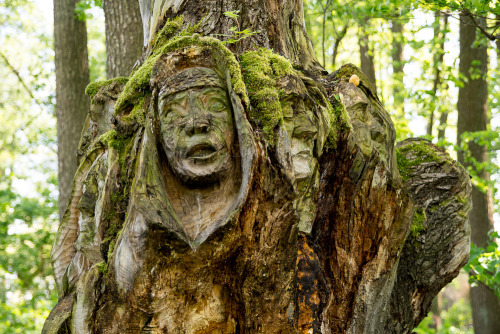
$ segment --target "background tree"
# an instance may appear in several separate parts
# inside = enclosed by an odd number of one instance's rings
[[[123,0],[119,1],[113,0],[104,0],[102,4],[104,9],[106,30],[106,75],[108,79],[123,76],[128,76],[142,52],[143,40],[143,35],[142,24],[138,0]],[[127,50],[127,52],[122,51]]]
[[[459,90],[458,102],[457,145],[460,146],[466,138],[467,134],[487,130],[489,122],[488,117],[488,90],[486,76],[488,66],[487,45],[485,39],[480,34],[469,16],[462,14],[460,24],[460,72],[463,76],[465,82]],[[471,288],[471,299],[475,332],[480,333],[497,333],[500,329],[500,302],[492,290],[480,284]],[[472,194],[473,202],[473,209],[471,215],[472,242],[481,247],[486,247],[488,243],[488,232],[494,229],[493,214],[493,202],[491,188],[485,191],[474,185]],[[489,178],[489,173],[484,167],[489,161],[486,146],[476,142],[468,142],[467,151],[459,150],[458,155],[459,161],[476,175],[487,182]]]
[[[59,200],[60,214],[62,218],[69,199],[74,174],[77,168],[76,153],[80,139],[78,134],[80,134],[89,108],[89,99],[84,93],[86,87],[89,83],[89,74],[87,44],[87,34],[85,21],[78,19],[75,14],[76,5],[80,0],[54,0],[54,38],[56,81],[56,111],[58,131],[58,140]]]

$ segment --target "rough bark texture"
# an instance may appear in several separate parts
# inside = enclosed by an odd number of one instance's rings
[[[401,254],[395,286],[391,298],[391,321],[386,324],[386,333],[409,333],[426,316],[435,295],[458,274],[460,268],[465,265],[469,257],[469,240],[470,228],[468,222],[468,215],[472,205],[470,197],[471,187],[469,177],[465,169],[454,161],[438,147],[423,139],[409,139],[398,143],[398,161],[405,189],[409,194],[415,206],[413,224]],[[439,268],[439,272],[436,276],[435,268]]]
[[[66,1],[62,0],[55,0],[54,5],[54,35],[56,82],[56,109],[58,140],[58,163],[59,207],[60,217],[63,216],[70,197],[73,177],[77,168],[76,154],[80,138],[79,137],[86,118],[89,105],[89,100],[85,93],[85,88],[89,82],[89,75],[87,49],[86,23],[77,19],[74,12],[77,0]]]
[[[206,36],[216,36],[222,39],[229,39],[226,35],[231,36],[230,27],[239,27],[254,32],[262,32],[247,38],[236,44],[229,46],[238,53],[258,47],[264,47],[269,48],[308,69],[316,69],[320,68],[304,26],[304,14],[302,1],[290,0],[281,1],[271,0],[236,0],[222,1],[216,0],[195,2],[187,0],[139,0],[143,19],[144,39],[144,45],[149,47],[153,37],[166,20],[172,20],[181,13],[184,17],[186,25],[194,26],[199,24],[197,32]],[[223,14],[224,12],[239,10],[239,17],[237,22]]]
[[[179,18],[153,30],[143,64],[129,78],[93,84],[86,90],[92,98],[89,127],[83,135],[81,165],[75,177],[72,199],[59,228],[52,254],[60,300],[45,322],[44,333],[382,333],[397,320],[401,333],[408,333],[430,306],[425,302],[433,298],[441,286],[453,278],[463,261],[469,242],[465,217],[439,227],[430,220],[414,214],[412,181],[402,184],[394,143],[396,135],[391,119],[377,98],[373,83],[357,68],[348,64],[328,77],[320,71],[310,72],[267,49],[252,51],[257,46],[242,43],[232,46],[242,52],[236,55],[216,39],[197,35]],[[422,150],[408,149],[403,178],[418,169],[430,169],[432,184],[439,183],[444,189],[423,185],[433,204],[461,208],[466,216],[469,197],[467,175],[452,161],[425,141]],[[406,239],[416,223],[427,226],[422,235],[446,234],[451,237],[442,243],[425,243],[416,250],[426,259],[440,251],[459,256],[457,261],[446,257],[428,265],[422,284],[434,285],[409,299],[406,291],[413,288],[408,268],[399,268],[400,262],[412,267],[415,254],[403,251],[413,239]],[[252,41],[266,47],[276,36],[276,21],[267,22],[268,15],[282,14],[255,8],[257,17],[245,11],[239,22],[260,22],[263,34]],[[202,18],[204,1],[164,1],[160,12],[183,14],[186,20],[194,13]],[[299,8],[301,1],[268,2],[247,2],[247,10],[264,4],[268,8]],[[403,308],[397,315],[389,306],[394,298],[401,298]],[[204,18],[201,27],[219,27],[216,23]],[[223,8],[228,2],[214,1],[209,8]],[[280,34],[294,25],[293,14],[288,28],[279,25]],[[361,81],[357,86],[348,81],[354,74]],[[164,19],[155,14],[149,23]],[[431,157],[435,163],[425,165]]]
[[[461,15],[460,26],[460,61],[459,70],[468,80],[459,90],[458,104],[457,143],[461,143],[461,135],[465,132],[483,131],[487,129],[488,122],[487,111],[488,89],[485,77],[488,65],[487,44],[476,44],[476,29],[468,17]],[[500,329],[500,302],[493,292],[482,285],[471,288],[471,298],[473,319],[475,332],[488,334],[498,333]],[[484,193],[474,186],[472,192],[473,209],[470,217],[471,225],[471,239],[474,244],[482,247],[486,245],[488,239],[487,234],[493,227],[493,203],[491,190]],[[488,162],[487,148],[476,143],[469,143],[470,155],[479,163]],[[458,151],[458,160],[465,166],[475,168],[471,161],[465,159],[463,151]],[[486,180],[490,179],[488,173],[484,170],[477,175]]]
[[[142,23],[138,0],[103,0],[103,6],[105,17],[106,41],[106,75],[108,79],[118,77],[124,77],[129,75],[134,65],[142,53],[143,38]]]

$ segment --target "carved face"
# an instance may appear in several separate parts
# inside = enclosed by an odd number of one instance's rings
[[[299,182],[309,178],[312,175],[316,159],[314,155],[315,141],[318,134],[318,126],[313,112],[309,108],[304,107],[304,103],[301,101],[297,104],[297,108],[294,113],[294,126],[292,135],[291,146],[292,160],[296,182]]]
[[[217,87],[197,87],[170,94],[159,94],[159,109],[162,145],[166,153],[169,164],[176,175],[183,182],[191,186],[211,183],[219,181],[227,175],[226,171],[232,166],[231,149],[235,137],[231,107],[225,90]]]

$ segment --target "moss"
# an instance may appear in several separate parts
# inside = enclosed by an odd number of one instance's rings
[[[338,133],[346,130],[350,128],[350,118],[346,109],[339,96],[336,93],[332,98],[333,102],[326,101],[328,107],[327,110],[329,115],[330,121],[330,129],[326,143],[326,147],[330,148],[334,148],[338,137]]]
[[[246,52],[240,56],[244,82],[246,86],[253,107],[250,112],[251,119],[261,128],[266,139],[272,147],[276,141],[275,130],[278,125],[282,124],[284,118],[280,98],[283,92],[278,89],[278,79],[288,75],[292,75],[296,73],[291,64],[288,60],[274,53],[270,49],[262,48],[258,50]]]
[[[359,68],[352,64],[345,64],[337,71],[335,77],[338,78],[350,78],[353,74],[357,74],[358,71],[359,73]]]
[[[93,82],[88,85],[85,90],[85,94],[91,98],[93,98],[99,91],[102,87],[110,85],[115,82],[119,84],[126,84],[130,78],[126,77],[118,77],[109,80]]]
[[[133,108],[129,115],[125,116],[122,120],[129,123],[138,123],[144,125],[145,125],[145,116],[146,112],[145,107],[145,103],[146,97],[150,94],[148,94],[139,99]]]
[[[425,142],[421,142],[417,143],[412,143],[404,146],[396,150],[396,154],[398,167],[403,183],[407,181],[411,175],[412,171],[412,168],[423,163],[436,161],[437,162],[445,162],[445,159],[437,154],[433,148],[432,144]],[[413,157],[410,159],[407,157]]]
[[[176,32],[179,31],[182,26],[184,22],[184,18],[183,15],[179,15],[181,16],[178,16],[172,20],[168,20],[156,35],[153,42],[153,48],[155,48],[159,45],[163,44],[167,42],[169,38],[173,37]]]
[[[102,261],[96,264],[96,265],[99,272],[103,274],[107,274],[108,272],[108,267],[106,262],[104,261]]]
[[[116,243],[116,238],[117,240],[116,234],[115,236],[111,241],[108,248],[107,257],[108,261],[109,261],[113,253]]]
[[[462,204],[466,204],[467,200],[466,198],[460,196],[456,196],[457,201]]]
[[[135,119],[127,118],[131,121],[144,120],[144,110],[136,109],[136,105],[143,103],[146,97],[150,92],[150,81],[152,68],[161,56],[169,52],[182,49],[188,47],[197,46],[202,48],[211,52],[215,59],[219,67],[226,68],[229,73],[233,90],[237,93],[242,100],[244,104],[248,105],[248,99],[246,95],[245,86],[243,82],[239,65],[233,53],[228,49],[217,39],[209,37],[204,37],[196,35],[186,36],[182,35],[174,37],[162,44],[158,44],[151,55],[131,76],[119,97],[115,106],[115,115],[123,114],[125,110],[131,106],[138,112],[134,114]]]
[[[426,228],[425,223],[427,218],[424,209],[420,207],[417,207],[414,213],[413,219],[411,227],[411,233],[413,237],[417,237],[420,233],[420,232]]]

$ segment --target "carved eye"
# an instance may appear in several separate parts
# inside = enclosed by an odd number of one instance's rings
[[[207,108],[211,111],[216,112],[224,110],[226,106],[225,105],[223,102],[217,99],[216,99],[209,101],[209,108]]]

